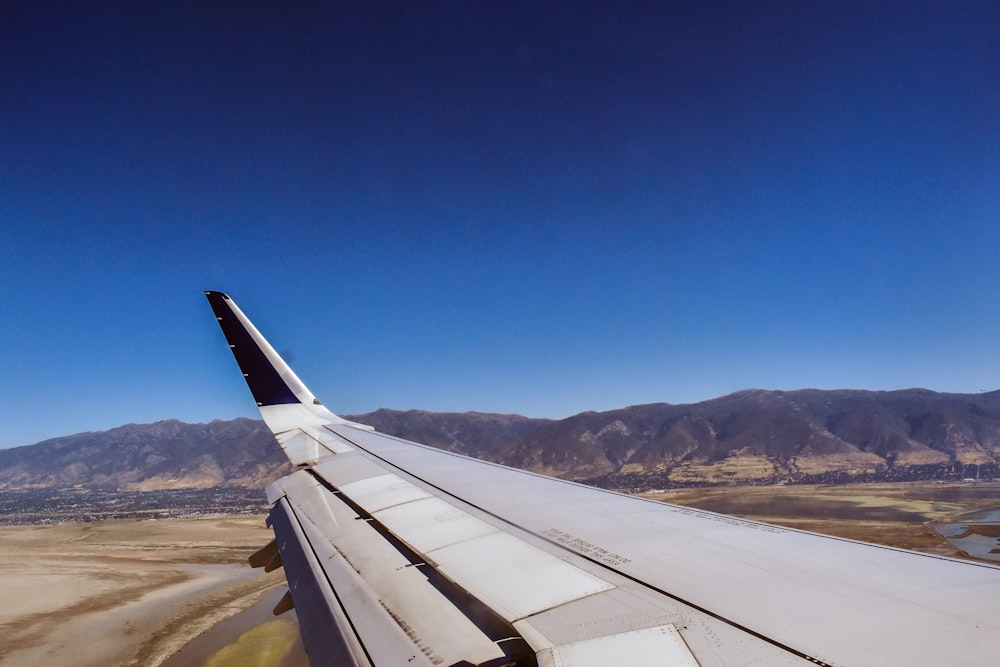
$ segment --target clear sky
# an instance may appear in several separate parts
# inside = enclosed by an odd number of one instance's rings
[[[258,414],[201,291],[229,292],[317,395],[337,413],[358,413],[380,408],[509,412],[550,418],[647,402],[695,402],[745,388],[906,388],[972,393],[1000,386],[1000,6],[994,2],[357,2],[47,2],[13,0],[0,4],[0,447],[72,433],[171,418],[194,422]]]

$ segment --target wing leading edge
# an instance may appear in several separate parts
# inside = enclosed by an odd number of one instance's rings
[[[267,488],[276,540],[252,559],[253,565],[284,567],[291,597],[278,606],[295,605],[305,647],[313,665],[526,665],[590,667],[613,664],[686,665],[993,665],[996,659],[995,638],[1000,630],[1000,568],[859,543],[633,498],[471,459],[375,432],[370,427],[344,420],[323,407],[228,296],[220,292],[205,292],[267,425],[298,470]]]

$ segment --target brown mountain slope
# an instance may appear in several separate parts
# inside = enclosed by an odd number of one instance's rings
[[[350,417],[400,437],[518,467],[619,488],[656,488],[695,484],[830,482],[976,477],[1000,477],[1000,391],[972,395],[944,394],[917,389],[888,392],[800,390],[780,391],[749,390],[691,405],[647,404],[599,413],[585,412],[563,420],[530,419],[516,415],[382,410]],[[131,489],[198,488],[220,485],[260,487],[289,469],[271,435],[259,420],[242,419],[191,425],[175,421],[126,426],[99,433],[84,433],[0,452],[0,489],[75,485],[108,486]]]
[[[214,421],[208,424],[188,424],[173,420],[141,425],[131,424],[101,432],[90,432],[52,439],[33,445],[0,451],[0,489],[84,485],[140,490],[179,488],[205,488],[222,485],[260,486],[291,470],[262,421],[243,418],[230,421]]]
[[[903,479],[1000,474],[1000,392],[970,395],[944,394],[916,389],[887,392],[799,390],[786,392],[750,390],[691,405],[649,404],[601,413],[583,413],[539,429],[528,436],[504,461],[510,464],[577,479],[590,479],[613,486],[660,484]]]

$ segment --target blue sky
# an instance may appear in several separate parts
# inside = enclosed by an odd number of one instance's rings
[[[550,418],[647,402],[694,402],[746,388],[924,388],[973,393],[1000,385],[1000,6],[991,2],[391,3],[102,3],[98,6],[14,1],[0,5],[0,351],[0,448],[76,432],[172,418],[195,422],[257,414],[201,290],[229,292],[323,402],[342,414],[380,408],[509,412]]]

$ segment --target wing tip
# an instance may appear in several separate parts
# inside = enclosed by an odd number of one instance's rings
[[[218,291],[206,290],[205,294],[258,407],[274,405],[295,404],[303,402],[296,390],[305,395],[308,391],[290,369],[227,294]]]

